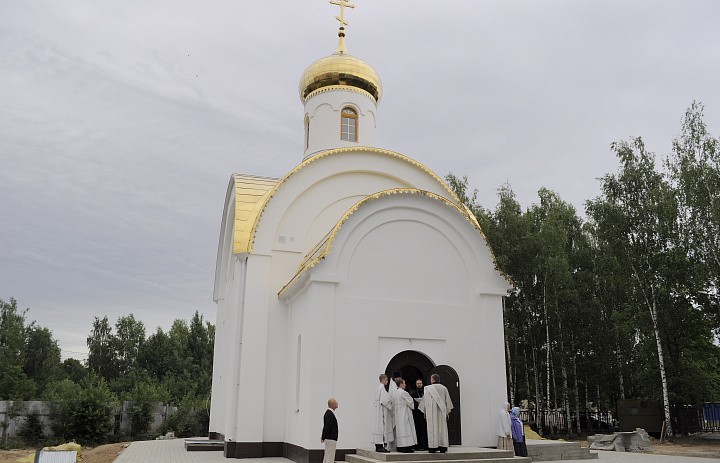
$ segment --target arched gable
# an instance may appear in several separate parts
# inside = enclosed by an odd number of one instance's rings
[[[250,233],[242,238],[249,252],[256,250],[263,253],[270,252],[277,229],[286,213],[292,214],[291,208],[298,208],[294,213],[307,215],[308,204],[301,205],[304,194],[321,194],[308,206],[323,209],[329,204],[341,198],[348,198],[341,213],[361,198],[385,189],[398,188],[414,188],[427,190],[446,198],[461,208],[465,207],[442,179],[422,164],[396,152],[366,147],[354,147],[331,150],[319,153],[309,158],[299,165],[278,182],[265,198],[262,205],[257,208],[259,214],[249,219],[255,222],[249,227]],[[351,176],[365,175],[356,191],[350,191]],[[304,253],[321,238],[321,235],[312,239],[310,244],[304,243],[306,249],[296,249]],[[322,233],[333,226],[340,216],[334,216]]]
[[[434,266],[434,270],[449,277],[442,288],[446,293],[434,291],[443,301],[450,301],[459,292],[454,289],[468,286],[470,281],[458,281],[474,276],[482,275],[478,290],[502,294],[510,287],[509,280],[498,268],[490,247],[475,218],[469,211],[434,193],[415,189],[394,189],[376,193],[365,198],[351,207],[319,243],[305,256],[296,274],[279,292],[280,297],[293,294],[312,270],[322,262],[322,273],[340,281],[367,282],[375,291],[384,281],[417,283],[418,279],[425,277],[423,269]],[[352,278],[343,273],[354,266],[349,263],[358,254],[367,253],[362,241],[369,241],[370,248],[377,256],[369,258],[379,260],[370,273]],[[380,261],[388,250],[403,256],[403,272],[416,275],[404,275],[402,279],[390,279],[391,274],[400,269],[386,268]],[[443,262],[453,262],[457,269],[442,269]],[[426,286],[420,283],[413,291]],[[382,227],[386,227],[382,233],[376,232]],[[455,277],[450,277],[449,272],[455,272]],[[358,292],[363,293],[365,289],[359,288]],[[389,272],[386,278],[382,272]],[[374,233],[376,237],[368,239]]]

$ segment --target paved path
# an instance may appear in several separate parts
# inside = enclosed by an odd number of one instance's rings
[[[120,454],[114,463],[217,463],[222,462],[226,463],[237,460],[223,458],[223,451],[199,451],[187,452],[184,448],[184,439],[144,441],[134,442]],[[720,459],[712,458],[683,457],[625,452],[608,452],[598,451],[600,461],[628,463],[699,463],[720,462]],[[244,459],[242,463],[294,463],[289,460],[282,458],[265,458],[261,459]],[[597,460],[564,460],[563,463],[589,463]]]
[[[720,459],[715,458],[687,457],[651,454],[646,453],[626,452],[604,451],[598,451],[599,457],[599,461],[629,463],[699,463],[720,462]],[[570,460],[574,463],[587,463],[598,460]],[[564,460],[563,463],[571,463]]]

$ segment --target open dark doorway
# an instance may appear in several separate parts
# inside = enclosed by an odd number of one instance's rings
[[[415,383],[417,379],[421,379],[425,385],[429,383],[429,373],[435,366],[429,358],[420,352],[414,351],[403,351],[393,357],[387,366],[385,374],[391,377],[392,372],[398,370],[402,371],[404,380],[406,381],[409,394],[415,390]]]
[[[448,421],[448,437],[451,445],[461,445],[461,426],[459,378],[456,371],[452,367],[445,365],[435,366],[429,358],[420,352],[407,350],[399,353],[392,358],[388,364],[385,373],[390,378],[393,371],[402,370],[402,376],[408,386],[408,392],[412,393],[415,389],[415,383],[417,379],[422,379],[424,384],[430,384],[430,374],[436,373],[440,375],[442,384],[446,386],[453,404],[453,408]]]

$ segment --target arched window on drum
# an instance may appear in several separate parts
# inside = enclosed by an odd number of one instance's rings
[[[358,124],[357,125],[358,119],[356,110],[350,107],[346,107],[342,109],[342,116],[341,139],[346,141],[350,141],[357,142]]]

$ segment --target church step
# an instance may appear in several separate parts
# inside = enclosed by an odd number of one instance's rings
[[[480,448],[473,448],[467,447],[460,449],[451,447],[447,453],[431,453],[424,451],[409,453],[400,453],[396,452],[386,453],[380,453],[367,449],[357,449],[357,455],[346,455],[346,460],[350,463],[362,463],[395,462],[411,463],[440,461],[444,463],[490,463],[496,461],[507,461],[508,459],[518,462],[525,460],[513,459],[514,455],[512,451],[508,450],[503,450]],[[530,462],[529,458],[525,461]]]
[[[483,456],[483,458],[475,459],[451,460],[441,459],[435,460],[420,460],[408,461],[404,463],[426,463],[429,461],[441,461],[444,463],[532,463],[533,460],[529,457],[497,457]],[[379,461],[368,457],[364,457],[356,455],[346,455],[346,462],[355,463],[378,463]]]
[[[533,461],[549,461],[570,460],[595,459],[599,458],[597,452],[590,452],[590,449],[586,447],[584,448],[577,442],[538,441],[527,441],[528,452]]]

